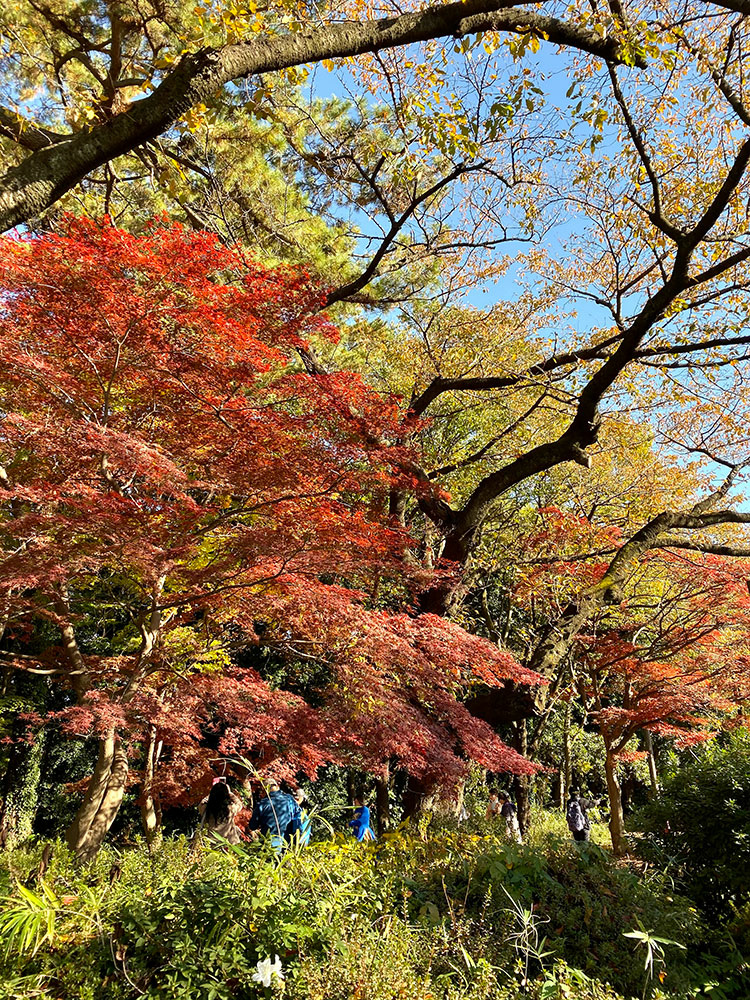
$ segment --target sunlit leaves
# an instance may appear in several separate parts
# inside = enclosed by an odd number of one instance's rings
[[[249,756],[265,769],[290,775],[337,759],[373,769],[392,757],[436,783],[457,780],[471,755],[491,767],[529,768],[456,699],[477,681],[499,686],[507,677],[536,681],[505,652],[442,619],[406,613],[430,576],[409,557],[414,541],[387,514],[392,491],[430,492],[416,477],[397,403],[349,372],[310,376],[290,362],[312,337],[334,340],[337,333],[319,309],[321,296],[303,273],[287,267],[269,268],[210,236],[156,223],[140,235],[85,221],[65,220],[62,234],[6,240],[2,269],[4,295],[0,329],[3,419],[0,424],[2,585],[0,599],[13,636],[34,631],[39,620],[78,631],[79,672],[72,674],[68,646],[48,646],[30,659],[14,648],[4,659],[18,669],[37,668],[77,688],[78,700],[57,715],[66,732],[98,735],[113,726],[137,748],[151,725],[171,752],[160,779],[168,800],[202,777],[216,751],[205,734],[218,731],[220,752]],[[322,676],[315,709],[297,694],[274,687],[257,670],[260,645],[287,662],[316,663]],[[387,593],[388,611],[377,607],[380,591]]]

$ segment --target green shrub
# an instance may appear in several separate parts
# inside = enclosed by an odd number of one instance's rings
[[[696,914],[679,898],[667,898],[662,883],[642,881],[593,844],[581,851],[566,837],[549,834],[537,844],[519,846],[494,833],[474,833],[461,828],[424,835],[403,828],[369,846],[341,836],[277,857],[262,843],[221,852],[205,849],[193,854],[185,840],[169,841],[152,857],[142,845],[121,853],[108,848],[86,869],[76,869],[67,851],[58,844],[42,886],[32,876],[41,850],[9,853],[0,864],[0,880],[8,889],[0,907],[0,934],[9,942],[6,958],[0,957],[0,981],[27,985],[7,987],[2,998],[39,996],[56,1000],[121,1000],[142,996],[156,1000],[252,1000],[271,994],[253,980],[258,961],[279,955],[286,976],[285,995],[293,1000],[390,1000],[403,996],[426,1000],[563,1000],[604,1000],[643,992],[643,961],[623,935],[640,919],[650,930],[689,944],[701,933]],[[667,982],[673,997],[682,996],[687,967],[670,955]],[[41,902],[33,904],[18,885],[23,883]],[[32,929],[30,938],[16,932],[25,920]]]
[[[644,851],[649,858],[672,872],[685,892],[713,919],[726,916],[750,901],[750,734],[743,731],[735,733],[726,744],[712,743],[703,748],[697,758],[684,761],[677,770],[665,779],[661,795],[641,812],[639,819],[647,835]]]

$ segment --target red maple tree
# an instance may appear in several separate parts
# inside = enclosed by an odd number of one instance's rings
[[[88,221],[68,219],[60,235],[4,239],[0,268],[0,603],[7,634],[2,660],[20,669],[43,672],[69,686],[76,699],[59,717],[70,732],[100,737],[100,756],[68,840],[83,858],[97,850],[120,806],[133,758],[141,761],[143,807],[153,827],[155,790],[175,800],[206,779],[216,754],[248,756],[262,772],[289,775],[337,760],[375,771],[391,759],[432,783],[456,781],[469,757],[495,770],[528,770],[531,766],[465,709],[458,698],[470,685],[539,680],[507,654],[438,616],[413,614],[413,596],[427,581],[406,557],[412,540],[387,514],[389,491],[425,489],[413,479],[396,401],[382,398],[353,373],[309,374],[289,362],[311,336],[336,336],[320,309],[321,294],[291,268],[267,268],[206,234],[158,223],[138,236]],[[235,654],[255,644],[294,664],[315,664],[320,674],[315,708],[293,691],[274,687]],[[52,627],[60,642],[43,640]]]
[[[750,624],[750,604],[744,560],[705,553],[650,549],[640,555],[620,582],[617,600],[602,604],[586,600],[600,588],[622,544],[620,532],[555,509],[540,510],[543,528],[522,540],[521,549],[530,566],[519,580],[513,596],[523,605],[535,600],[537,612],[556,623],[573,608],[578,610],[578,626],[572,637],[568,698],[578,695],[585,718],[601,733],[610,810],[610,829],[614,849],[621,854],[627,848],[618,765],[649,754],[634,747],[634,736],[656,734],[683,745],[713,737],[725,724],[734,724],[750,693],[750,648],[746,642]]]
[[[578,636],[581,691],[604,743],[613,848],[620,853],[625,850],[625,831],[617,765],[640,754],[632,749],[632,739],[641,732],[661,735],[683,746],[713,737],[725,725],[734,724],[750,693],[750,648],[747,643],[750,609],[745,569],[740,560],[705,554],[687,556],[667,551],[654,553],[644,561],[630,582],[626,599],[608,615],[602,615],[594,634]]]

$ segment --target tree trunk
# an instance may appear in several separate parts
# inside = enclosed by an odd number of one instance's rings
[[[145,753],[144,772],[141,799],[141,817],[145,836],[149,851],[153,852],[158,846],[161,840],[161,808],[158,793],[155,789],[155,774],[160,748],[156,738],[156,726],[151,724]]]
[[[128,759],[120,740],[113,730],[100,742],[99,757],[85,794],[83,802],[73,822],[66,833],[66,841],[80,862],[90,861],[98,851],[118,812],[125,790],[128,772]]]
[[[412,775],[408,775],[407,783],[402,802],[403,812],[403,819],[410,819],[420,814],[423,810],[430,797],[430,790],[427,784],[421,779],[417,778]]]
[[[651,732],[647,729],[644,734],[645,744],[648,755],[648,763],[650,782],[650,797],[655,798],[659,792],[659,785],[658,774]]]
[[[514,782],[514,788],[516,803],[518,820],[522,835],[526,837],[530,829],[531,823],[531,807],[534,779],[532,775],[520,775],[515,777]]]
[[[625,837],[625,828],[620,785],[616,773],[617,764],[609,746],[606,746],[605,770],[610,808],[610,819],[609,826],[613,850],[616,856],[621,856],[627,853],[627,843]]]
[[[389,763],[385,763],[384,767],[381,775],[375,778],[375,804],[378,834],[381,835],[389,829],[391,824],[390,803],[389,789],[390,775]]]
[[[630,811],[636,786],[636,776],[630,771],[621,783],[621,800],[623,812]]]
[[[458,581],[445,574],[424,591],[419,598],[419,607],[422,612],[444,616],[463,593],[466,585],[462,577]],[[444,560],[457,563],[461,568],[465,567],[471,551],[474,532],[467,530],[458,530],[454,528],[446,533],[444,545],[441,555]]]
[[[562,782],[563,790],[561,798],[561,807],[564,809],[572,783],[572,767],[570,734],[571,712],[571,699],[567,700],[565,707],[563,733],[563,759]]]
[[[95,856],[118,813],[125,791],[129,768],[127,755],[120,739],[113,728],[100,742],[99,757],[79,811],[66,834],[66,840],[80,862],[87,862]],[[124,704],[131,700],[144,676],[162,624],[162,611],[158,603],[166,578],[163,574],[155,581],[151,597],[151,604],[140,621],[141,643],[135,665],[119,697],[119,701]],[[72,627],[68,635],[63,632],[71,663],[83,662]]]
[[[356,785],[355,773],[352,769],[348,769],[346,775],[347,804],[350,809],[353,808],[355,796],[356,796],[358,791]]]
[[[531,804],[534,778],[530,775],[517,775],[514,779],[514,788],[518,820],[522,835],[526,837],[530,829],[531,823]],[[526,720],[522,719],[516,726],[514,741],[515,747],[524,757],[528,754],[528,732]]]
[[[456,800],[454,812],[456,818],[460,821],[461,815],[464,809],[465,803],[465,781],[460,781],[457,786],[456,793]]]
[[[553,787],[554,791],[553,804],[559,808],[565,810],[565,780],[564,769],[561,767],[558,771]]]

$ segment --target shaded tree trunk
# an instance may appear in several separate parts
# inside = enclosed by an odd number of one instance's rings
[[[465,584],[462,578],[457,582],[446,576],[438,579],[419,596],[419,607],[422,612],[435,614],[443,616],[447,614],[454,603],[463,591]],[[455,529],[446,531],[444,536],[445,540],[441,555],[442,559],[456,563],[463,568],[467,563],[471,552],[473,539],[475,532],[468,530],[459,531]]]
[[[355,797],[357,793],[356,780],[355,772],[351,769],[348,769],[346,775],[346,784],[347,804],[351,810],[353,806]]]
[[[465,782],[461,781],[457,786],[456,802],[454,812],[456,818],[460,820],[461,814],[464,808],[465,800]]]
[[[623,813],[630,810],[632,804],[636,783],[636,777],[632,772],[627,774],[625,778],[621,783],[621,798]]]
[[[150,725],[144,763],[144,773],[140,807],[142,823],[147,844],[150,851],[156,850],[161,840],[161,807],[158,792],[155,787],[155,774],[160,752],[160,745],[157,741],[156,725]]]
[[[625,828],[620,785],[616,773],[617,764],[610,747],[606,745],[605,770],[610,809],[610,817],[609,826],[613,850],[618,857],[627,853],[627,843],[625,837]]]
[[[423,810],[427,801],[430,797],[430,789],[424,781],[409,774],[402,802],[403,811],[402,815],[404,819],[411,819],[420,814]]]
[[[522,835],[526,838],[531,824],[531,803],[534,780],[532,775],[517,775],[514,779],[514,789],[518,820]],[[514,743],[515,747],[522,755],[526,756],[528,752],[528,730],[525,718],[518,723],[515,728]]]
[[[127,756],[120,740],[112,729],[100,743],[98,760],[86,791],[83,802],[73,822],[66,833],[66,842],[80,862],[90,861],[98,851],[116,816],[124,795],[129,768]]]
[[[378,833],[380,836],[391,827],[390,799],[389,791],[390,775],[390,768],[387,762],[384,767],[381,775],[375,778],[375,805]]]
[[[648,763],[650,783],[650,797],[655,798],[659,792],[659,785],[658,774],[655,756],[652,736],[650,731],[646,730],[644,734],[644,740],[648,755]]]
[[[91,860],[99,850],[118,812],[124,796],[129,770],[128,758],[121,740],[113,728],[100,742],[98,760],[86,791],[83,802],[73,822],[66,833],[66,841],[81,863]],[[123,705],[132,699],[145,675],[148,663],[153,653],[162,622],[162,609],[157,605],[167,577],[163,575],[154,582],[150,606],[144,613],[139,623],[141,643],[134,667],[119,697]],[[74,667],[79,664],[81,674],[85,678],[85,664],[72,627],[69,623],[69,609],[66,600],[60,607],[61,616],[64,620],[63,635],[69,658]]]
[[[572,766],[570,733],[571,715],[571,703],[570,699],[566,702],[564,715],[563,738],[563,757],[562,784],[561,807],[565,808],[566,799],[572,784]]]

